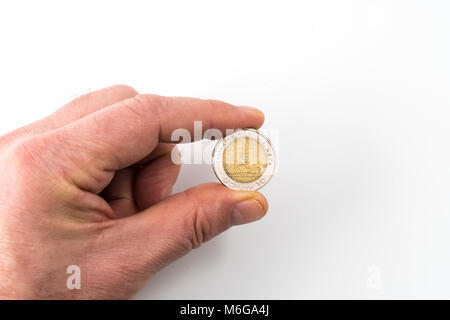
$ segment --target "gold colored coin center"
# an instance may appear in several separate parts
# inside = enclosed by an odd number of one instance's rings
[[[267,160],[268,158],[267,153],[263,146],[256,140],[248,137],[242,137],[231,141],[225,149],[223,155],[223,166],[226,173],[232,180],[239,182],[246,183],[255,181],[261,177],[267,166]]]

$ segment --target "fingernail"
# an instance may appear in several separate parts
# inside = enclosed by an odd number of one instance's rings
[[[264,216],[264,212],[263,208],[259,202],[255,200],[245,200],[238,203],[233,207],[230,218],[230,224],[234,226],[237,225],[249,223],[260,219]]]

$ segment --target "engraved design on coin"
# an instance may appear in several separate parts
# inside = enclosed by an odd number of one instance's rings
[[[275,159],[273,149],[270,142],[266,137],[256,130],[252,129],[241,129],[219,140],[216,145],[213,154],[213,168],[216,175],[221,182],[226,186],[232,189],[239,190],[257,190],[263,187],[273,176],[275,165]]]

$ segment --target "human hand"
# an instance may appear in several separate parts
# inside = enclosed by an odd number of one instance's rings
[[[0,261],[0,298],[18,299],[113,299],[132,298],[156,272],[231,226],[258,220],[266,213],[268,205],[264,197],[256,192],[231,190],[217,183],[204,184],[170,196],[180,168],[171,159],[172,146],[170,139],[173,130],[183,127],[193,132],[193,120],[203,121],[203,129],[216,128],[224,132],[226,128],[260,127],[265,119],[257,109],[232,106],[223,102],[207,100],[140,95],[131,87],[120,85],[93,92],[76,99],[48,117],[0,138]],[[67,275],[66,270],[69,265],[79,266],[81,273],[81,290],[69,290],[66,285]]]

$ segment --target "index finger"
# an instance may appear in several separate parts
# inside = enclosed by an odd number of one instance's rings
[[[226,129],[242,128],[246,127],[259,128],[264,121],[264,116],[260,110],[248,107],[238,107],[221,101],[179,97],[164,97],[155,95],[143,94],[122,101],[79,120],[59,130],[66,141],[76,148],[76,154],[83,155],[77,159],[87,164],[93,164],[106,171],[122,169],[141,160],[153,150],[159,142],[171,142],[172,132],[176,129],[183,128],[189,131],[192,138],[194,131],[194,121],[202,121],[202,132],[212,128],[216,128],[225,134]]]

